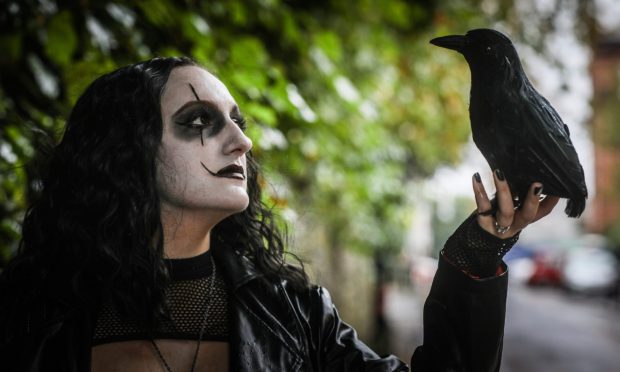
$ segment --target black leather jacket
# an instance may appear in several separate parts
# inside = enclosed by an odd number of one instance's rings
[[[231,251],[214,249],[214,256],[231,289],[232,314],[230,363],[233,371],[408,371],[409,367],[394,356],[380,357],[359,340],[354,330],[340,319],[327,291],[316,286],[302,293],[294,291],[286,282],[272,283],[263,278],[250,261]],[[424,309],[424,345],[416,349],[411,361],[413,371],[498,371],[501,356],[507,283],[507,274],[484,280],[472,279],[442,260]],[[89,316],[59,299],[47,299],[39,310],[30,315],[28,324],[8,326],[4,323],[2,331],[14,333],[11,343],[0,345],[0,366],[3,371],[90,371],[92,324]]]

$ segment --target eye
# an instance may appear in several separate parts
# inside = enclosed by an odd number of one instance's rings
[[[181,118],[175,123],[188,129],[195,130],[201,135],[202,131],[214,127],[214,121],[212,117],[208,111],[203,109],[199,109],[190,112],[185,116]]]
[[[246,120],[243,116],[238,115],[236,116],[231,116],[232,121],[238,125],[242,131],[245,131],[247,129],[247,125]]]
[[[209,123],[205,116],[199,116],[192,120],[193,121],[188,121],[183,123],[177,122],[181,126],[186,130],[188,135],[196,135],[200,136],[201,144],[203,140],[203,132],[210,129],[214,126]],[[207,132],[207,136],[209,135]]]
[[[184,124],[185,125],[190,128],[202,130],[207,128],[213,126],[211,119],[207,114],[203,114],[194,118],[191,122]]]

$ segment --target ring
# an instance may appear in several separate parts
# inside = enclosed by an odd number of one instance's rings
[[[506,232],[510,230],[511,226],[511,225],[506,226],[506,227],[499,225],[499,224],[496,219],[494,222],[494,226],[497,233],[501,235],[506,233]]]
[[[489,216],[494,215],[496,211],[492,208],[490,209],[485,211],[479,212],[477,212],[477,215],[482,216]]]

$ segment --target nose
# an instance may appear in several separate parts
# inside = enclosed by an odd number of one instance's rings
[[[231,129],[229,140],[225,147],[225,153],[238,153],[238,155],[244,154],[251,150],[253,145],[252,141],[243,131],[237,124],[231,121],[229,125]]]

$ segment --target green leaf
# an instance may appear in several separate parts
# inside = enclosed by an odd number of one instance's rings
[[[330,31],[324,31],[317,33],[314,37],[314,41],[315,45],[319,47],[332,62],[341,62],[342,56],[341,39],[334,32]]]
[[[173,24],[177,16],[176,9],[168,0],[138,0],[136,3],[148,21],[152,23],[155,26],[169,26]]]
[[[5,65],[16,62],[21,54],[22,50],[21,38],[18,33],[8,33],[0,35],[0,50],[2,50],[2,53],[0,53],[0,65]]]
[[[262,124],[272,127],[276,126],[277,118],[276,114],[271,107],[263,105],[253,102],[248,102],[243,108],[243,109],[247,115],[253,117],[257,121]]]
[[[73,20],[70,11],[61,11],[53,16],[47,26],[45,49],[46,53],[52,60],[61,65],[68,65],[71,61],[77,45],[77,38],[73,29]]]

